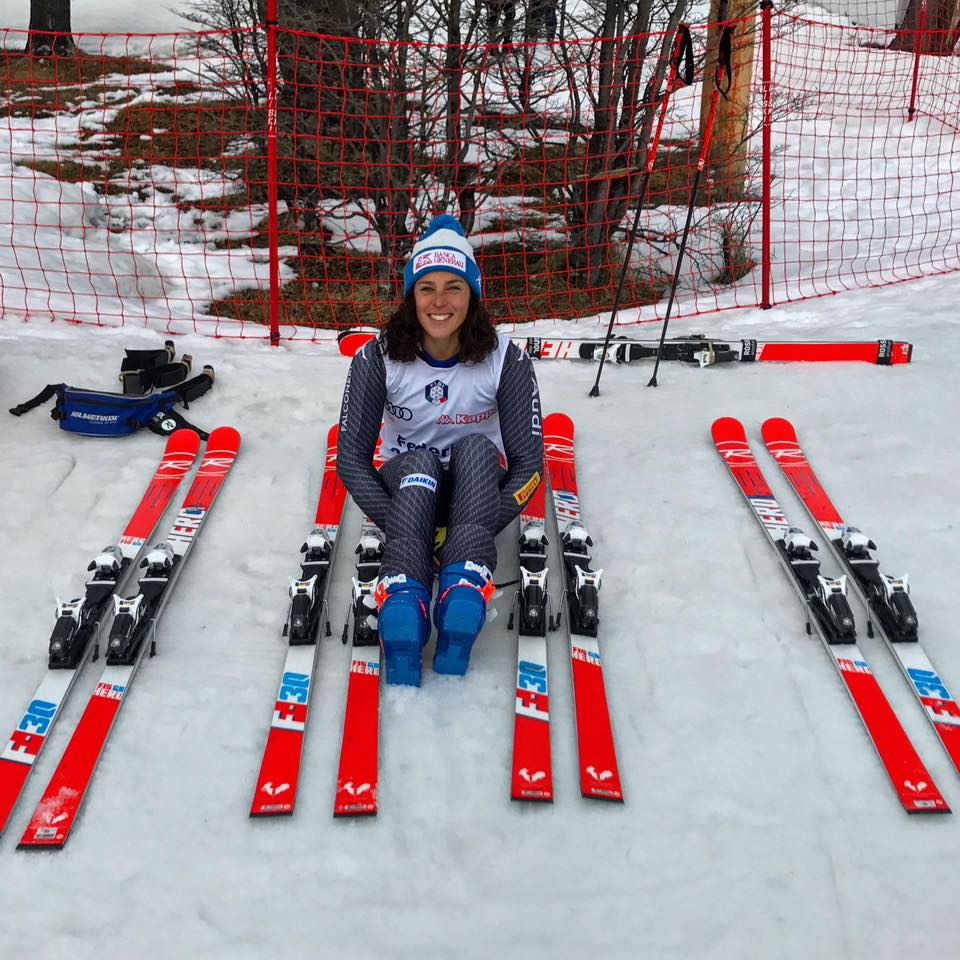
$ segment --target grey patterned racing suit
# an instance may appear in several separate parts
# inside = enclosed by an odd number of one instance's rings
[[[499,378],[495,385],[495,407],[478,413],[445,412],[446,388],[441,381],[451,366],[420,357],[410,365],[388,360],[379,341],[373,340],[354,356],[345,386],[341,410],[337,462],[338,473],[361,510],[386,533],[386,548],[380,576],[403,573],[431,587],[436,528],[446,526],[446,537],[436,556],[442,566],[467,560],[486,565],[492,573],[496,565],[495,537],[520,511],[543,477],[542,417],[536,376],[530,358],[514,344],[501,341]],[[372,461],[386,412],[402,424],[401,446],[384,447],[385,464],[378,472]],[[461,365],[458,404],[463,407],[464,388],[469,394],[471,367],[476,366],[478,385],[491,371],[478,365]],[[421,392],[423,383],[429,403],[404,400]],[[431,437],[431,447],[418,442],[418,435]],[[442,442],[437,442],[438,423],[444,423]],[[471,425],[484,418],[483,432]]]

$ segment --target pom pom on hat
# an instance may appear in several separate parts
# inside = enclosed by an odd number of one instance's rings
[[[410,258],[404,268],[404,294],[409,294],[419,276],[434,271],[441,270],[461,276],[466,280],[478,299],[482,299],[482,276],[472,248],[459,221],[450,215],[441,215],[434,218],[414,246]]]

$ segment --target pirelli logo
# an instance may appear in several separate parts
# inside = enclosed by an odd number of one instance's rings
[[[519,489],[513,495],[515,500],[519,506],[523,506],[530,497],[539,484],[541,477],[539,471],[536,471],[528,481]]]

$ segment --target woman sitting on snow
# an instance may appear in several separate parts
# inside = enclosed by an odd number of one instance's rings
[[[435,218],[415,246],[404,271],[404,298],[379,335],[354,356],[343,394],[337,459],[338,473],[361,510],[385,532],[386,542],[377,592],[379,630],[388,683],[420,685],[422,652],[430,634],[429,611],[434,573],[434,548],[437,528],[446,527],[446,536],[436,555],[441,569],[433,617],[438,633],[433,667],[439,673],[464,675],[473,645],[484,623],[496,562],[495,537],[518,513],[540,483],[543,469],[543,445],[538,385],[530,358],[506,337],[496,332],[482,303],[482,280],[471,246],[458,220],[446,215]],[[378,472],[372,464],[378,435],[385,463]]]

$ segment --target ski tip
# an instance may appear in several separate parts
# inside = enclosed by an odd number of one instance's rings
[[[331,448],[336,448],[338,442],[339,424],[335,423],[328,429],[327,440],[327,446],[328,450]]]
[[[168,437],[165,449],[165,455],[172,455],[179,456],[183,455],[196,456],[201,443],[201,438],[195,430],[188,428],[179,428]]]
[[[240,445],[240,434],[236,429],[230,426],[219,426],[211,432],[207,445],[208,451],[212,449],[223,449],[237,451]]]
[[[544,424],[544,431],[569,437],[572,439],[574,434],[574,422],[568,415],[562,412],[552,412],[545,417]]]
[[[720,417],[713,422],[711,429],[712,436],[715,443],[735,441],[747,442],[746,437],[745,430],[742,423],[738,419],[731,417]]]
[[[761,432],[764,442],[768,445],[773,442],[796,442],[797,440],[795,429],[790,421],[780,417],[773,417],[764,421],[761,428]]]

